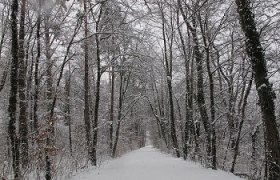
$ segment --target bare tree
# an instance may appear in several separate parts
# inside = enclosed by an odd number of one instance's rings
[[[260,107],[261,107],[263,122],[265,130],[265,137],[267,144],[267,149],[266,156],[268,163],[269,172],[267,178],[270,180],[280,179],[280,144],[279,133],[277,127],[275,113],[275,106],[274,101],[275,95],[272,89],[272,85],[269,81],[267,71],[266,61],[264,53],[264,50],[261,45],[259,32],[257,30],[253,12],[251,2],[247,0],[236,0],[236,3],[242,29],[245,35],[246,39],[246,50],[248,55],[251,59],[252,66],[256,87],[258,94]]]
[[[100,41],[101,41],[99,36],[98,33],[96,33],[95,37],[96,47],[96,56],[97,72],[97,76],[95,94],[95,103],[94,110],[93,129],[93,135],[92,144],[93,150],[92,148],[93,154],[93,165],[96,166],[97,164],[97,156],[96,158],[97,144],[98,126],[98,121],[100,96],[101,77],[102,76],[101,67],[101,52]],[[96,22],[96,32],[100,32],[101,28],[100,22],[103,15],[103,9],[104,3],[101,3],[99,13]]]
[[[91,137],[91,124],[90,115],[89,96],[89,54],[88,39],[85,39],[84,46],[84,69],[85,67],[84,74],[84,109],[84,117],[86,136],[87,147],[88,153],[88,157],[92,164],[93,162],[92,148]],[[88,22],[87,18],[88,14],[88,4],[87,0],[84,0],[83,4],[84,8],[84,18],[83,16],[84,22],[84,37],[87,38],[88,38],[89,33],[88,26]]]
[[[15,180],[19,180],[21,176],[20,165],[20,149],[19,138],[17,134],[17,125],[16,127],[17,119],[16,115],[17,111],[17,102],[18,80],[17,78],[18,74],[18,63],[19,59],[18,54],[18,34],[17,21],[18,9],[19,3],[18,5],[18,0],[14,0],[12,1],[11,12],[11,26],[12,44],[11,48],[12,58],[11,64],[10,81],[11,86],[9,100],[9,108],[8,108],[10,120],[9,121],[9,126],[8,128],[11,146],[13,170],[14,172],[14,178]]]
[[[25,37],[25,24],[26,4],[26,0],[22,0],[21,3],[20,21],[19,38],[19,45],[18,56],[19,64],[18,81],[19,103],[19,107],[20,111],[19,116],[19,130],[20,134],[19,135],[19,139],[21,148],[21,152],[22,164],[25,168],[28,164],[28,133],[27,112],[27,105],[28,107],[26,96],[26,74],[25,49],[24,45]]]
[[[199,108],[201,119],[203,123],[206,134],[207,144],[207,152],[208,160],[210,160],[211,154],[211,127],[207,111],[205,104],[204,85],[204,80],[203,73],[204,75],[203,64],[203,55],[200,50],[197,32],[197,24],[198,2],[195,3],[192,16],[192,23],[193,24],[189,23],[186,13],[183,8],[181,1],[182,0],[178,0],[178,5],[181,13],[187,26],[189,29],[192,35],[194,46],[193,48],[196,62],[197,80],[197,96],[196,98]]]
[[[33,111],[34,131],[37,136],[38,133],[38,127],[39,129],[38,120],[38,109],[39,91],[39,87],[40,83],[39,76],[39,64],[41,56],[41,37],[40,33],[42,16],[41,17],[42,0],[39,0],[38,3],[37,22],[36,33],[37,43],[36,41],[37,49],[37,53],[34,70],[34,86],[35,84],[34,91],[34,98],[33,107]]]
[[[172,17],[174,12],[171,11],[170,25],[171,27],[168,41],[166,37],[167,36],[166,27],[166,22],[163,5],[159,2],[158,1],[158,6],[160,10],[162,30],[162,34],[164,46],[163,51],[163,59],[165,66],[166,78],[168,90],[168,95],[170,114],[170,128],[172,143],[174,149],[177,157],[180,157],[180,153],[179,148],[176,131],[175,122],[175,116],[174,107],[173,96],[172,81],[172,77],[173,67],[172,69],[173,63],[173,52],[174,32],[174,24],[173,19]]]

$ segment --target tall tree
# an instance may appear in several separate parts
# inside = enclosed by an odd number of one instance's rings
[[[198,13],[198,17],[200,28],[202,35],[206,57],[205,60],[206,60],[206,64],[207,72],[209,80],[209,92],[210,96],[209,98],[210,102],[211,124],[210,126],[211,130],[211,163],[212,169],[217,169],[217,164],[216,135],[215,122],[216,118],[216,114],[215,101],[214,94],[215,90],[214,85],[214,79],[210,64],[211,59],[211,37],[209,37],[209,29],[208,14],[209,10],[208,8],[203,22],[200,12]],[[207,8],[209,7],[208,5]]]
[[[34,123],[33,123],[35,135],[37,135],[39,126],[38,123],[38,115],[37,113],[38,109],[39,91],[39,83],[40,85],[39,76],[39,63],[41,56],[41,37],[40,33],[41,27],[41,23],[42,17],[41,12],[42,4],[42,0],[39,0],[38,3],[37,22],[36,32],[36,36],[37,42],[36,41],[37,49],[37,54],[34,67],[35,68],[34,73],[34,96],[33,101],[34,99],[33,108],[33,119]]]
[[[18,30],[17,26],[18,4],[18,0],[14,0],[12,1],[11,12],[11,32],[12,38],[11,36],[12,41],[11,50],[12,57],[11,61],[10,80],[10,87],[11,85],[9,100],[9,105],[8,109],[9,113],[9,117],[10,117],[8,129],[10,140],[12,156],[12,162],[14,174],[14,178],[15,180],[19,180],[21,172],[20,171],[20,152],[19,139],[17,133],[17,101],[18,79],[17,80],[18,73]]]
[[[163,52],[163,58],[165,66],[166,76],[167,85],[168,91],[168,96],[170,115],[170,128],[172,144],[173,148],[175,151],[177,157],[180,157],[180,153],[179,148],[176,131],[175,122],[175,115],[173,97],[172,79],[173,67],[173,50],[174,36],[174,25],[173,18],[172,18],[174,11],[173,13],[171,9],[170,27],[171,26],[169,37],[169,41],[171,42],[167,42],[167,37],[166,39],[167,34],[166,29],[166,22],[163,5],[158,2],[158,4],[160,11],[161,18],[162,32],[163,41],[164,45]]]
[[[51,48],[50,25],[51,24],[50,17],[50,13],[51,12],[47,11],[44,17],[44,23],[45,51],[46,58],[47,62],[46,66],[46,72],[47,76],[46,80],[47,88],[46,86],[47,92],[46,91],[47,101],[47,113],[48,111],[47,120],[47,134],[45,152],[46,172],[45,176],[46,180],[51,180],[52,176],[51,163],[52,165],[51,154],[51,150],[54,144],[55,138],[54,134],[55,132],[54,123],[55,123],[54,119],[51,114],[52,103],[53,93],[53,87],[52,68],[53,66]],[[46,1],[44,1],[44,5],[46,5]]]
[[[27,105],[28,107],[26,96],[26,75],[25,50],[24,46],[25,32],[25,24],[26,4],[26,0],[21,0],[20,24],[19,35],[19,40],[18,61],[19,68],[18,77],[18,81],[19,103],[19,133],[20,131],[19,137],[21,149],[21,154],[22,164],[25,168],[28,164],[28,132],[27,111]]]
[[[120,74],[119,87],[119,91],[118,108],[117,120],[116,124],[115,139],[113,145],[112,153],[112,157],[114,157],[116,156],[116,152],[119,139],[119,136],[121,124],[122,113],[123,107],[123,103],[125,95],[124,81],[125,71],[123,69],[123,60],[121,60],[120,67]],[[123,57],[122,59],[124,59]]]
[[[272,88],[272,84],[269,83],[267,68],[264,50],[260,41],[260,34],[257,30],[256,23],[254,17],[251,1],[247,0],[236,0],[237,9],[241,26],[246,38],[246,51],[251,60],[255,83],[259,99],[259,103],[261,108],[263,124],[264,125],[265,137],[267,144],[266,156],[268,165],[268,179],[273,180],[280,179],[280,144],[279,133],[277,127],[275,112],[275,106],[274,101],[275,95]]]
[[[112,153],[113,147],[113,130],[114,114],[114,101],[115,97],[114,99],[115,91],[114,93],[115,89],[115,68],[113,64],[112,67],[111,71],[113,71],[110,73],[111,89],[110,104],[109,121],[109,145],[111,153]]]
[[[96,59],[97,71],[95,95],[94,117],[93,122],[93,137],[92,144],[93,150],[92,148],[93,161],[93,165],[97,166],[97,159],[96,154],[97,150],[98,124],[99,114],[100,96],[101,76],[102,76],[101,67],[101,52],[100,41],[101,41],[100,37],[98,33],[99,32],[101,31],[101,24],[100,24],[103,13],[103,7],[105,2],[101,2],[100,4],[100,8],[98,16],[96,22],[96,33],[95,37],[96,49]]]
[[[91,138],[91,126],[90,113],[89,94],[89,88],[90,90],[89,81],[89,55],[88,38],[89,34],[88,23],[88,1],[86,0],[84,0],[83,4],[84,8],[84,14],[83,18],[84,24],[84,39],[85,37],[84,46],[84,91],[84,118],[86,135],[86,139],[88,155],[89,160],[93,163],[92,147]]]
[[[199,10],[198,7],[198,2],[195,3],[192,16],[192,24],[189,22],[185,11],[182,4],[181,0],[178,0],[178,6],[185,22],[192,35],[192,37],[194,45],[193,49],[196,63],[197,79],[197,94],[196,96],[200,114],[206,134],[207,146],[207,152],[208,160],[210,160],[211,156],[211,127],[206,107],[204,91],[204,80],[203,59],[203,55],[200,50],[198,37],[197,32],[197,14]]]
[[[68,126],[68,128],[69,134],[68,132],[69,140],[69,147],[70,155],[72,156],[73,151],[72,144],[72,132],[71,109],[71,77],[72,75],[70,61],[69,63],[69,69],[70,70],[66,71],[65,80],[65,84],[64,89],[65,97],[64,114],[65,124],[69,125]]]

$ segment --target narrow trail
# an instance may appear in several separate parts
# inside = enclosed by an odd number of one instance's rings
[[[147,146],[140,149],[129,153],[125,155],[120,158],[111,161],[100,168],[92,170],[75,176],[70,180],[240,180],[240,178],[228,173],[221,171],[216,171],[204,168],[197,164],[172,157],[170,155],[164,154],[159,151],[151,146]]]

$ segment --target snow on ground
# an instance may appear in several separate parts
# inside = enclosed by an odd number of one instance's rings
[[[159,151],[151,146],[147,146],[140,149],[129,153],[120,158],[111,161],[100,168],[94,169],[75,176],[70,180],[187,180],[240,180],[240,178],[228,173],[219,170],[215,171],[210,169],[206,169],[197,164],[180,159],[169,156],[171,155],[164,154]]]

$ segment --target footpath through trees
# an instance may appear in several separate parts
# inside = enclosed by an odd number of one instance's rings
[[[75,176],[70,180],[81,180],[79,179],[88,180],[133,180],[185,180],[186,178],[189,180],[231,180],[240,180],[240,178],[226,172],[220,170],[216,171],[210,169],[206,169],[195,163],[172,157],[170,155],[161,153],[160,151],[156,149],[151,146],[147,146],[140,149],[129,153],[108,163],[103,165],[99,168],[90,170],[81,174]]]

